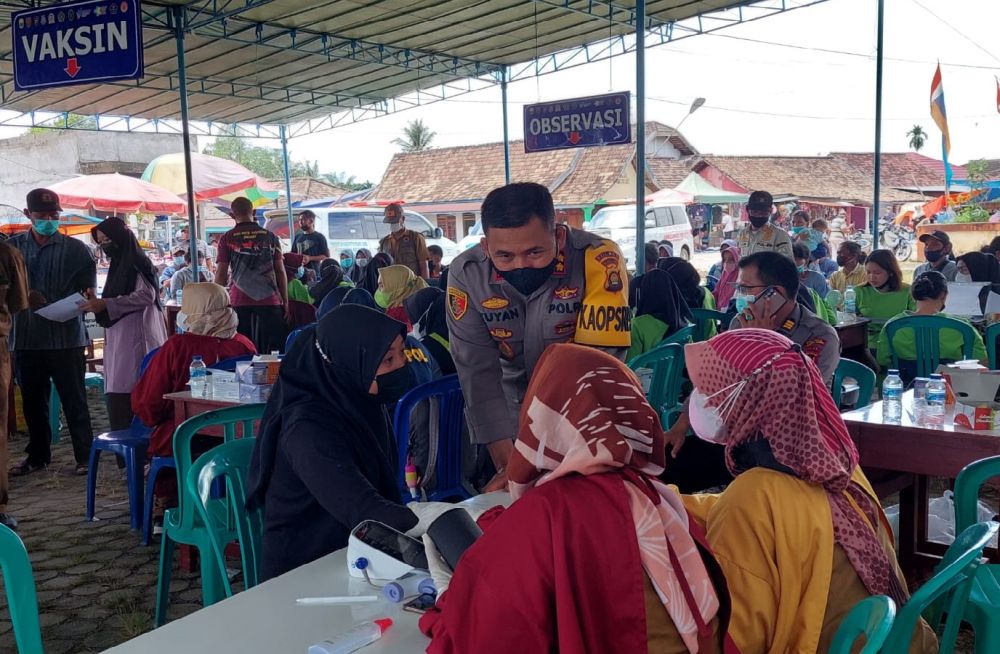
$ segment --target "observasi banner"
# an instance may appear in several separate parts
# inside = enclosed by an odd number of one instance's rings
[[[631,143],[630,110],[630,95],[627,91],[610,94],[528,105],[524,106],[524,139],[525,153],[560,149]]]
[[[143,76],[143,50],[140,0],[87,0],[16,12],[11,17],[15,90],[22,91],[124,79],[137,79]]]

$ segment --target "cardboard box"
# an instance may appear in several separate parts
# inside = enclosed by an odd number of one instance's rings
[[[248,403],[267,402],[273,386],[269,384],[250,384],[240,383],[239,401]]]
[[[939,370],[946,379],[955,398],[954,421],[955,425],[976,430],[1000,430],[1000,402],[997,402],[997,393],[1000,388],[1000,372],[986,369],[979,365],[974,366],[965,361],[954,364],[940,367]]]
[[[210,393],[212,398],[218,400],[239,401],[240,395],[240,386],[239,381],[235,372],[225,371],[213,369],[209,369]]]

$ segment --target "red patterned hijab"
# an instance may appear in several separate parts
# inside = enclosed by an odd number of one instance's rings
[[[804,481],[821,486],[827,491],[832,513],[835,542],[841,545],[868,591],[873,594],[886,594],[903,603],[908,596],[896,576],[893,565],[875,533],[880,517],[875,500],[850,478],[858,463],[857,450],[815,364],[789,339],[772,331],[757,329],[729,330],[707,341],[685,346],[685,357],[690,377],[696,388],[710,398],[706,406],[718,407],[725,402],[726,460],[731,473],[737,475],[747,470],[733,455],[738,449],[759,439],[766,441],[776,462]]]
[[[664,470],[665,460],[664,436],[658,416],[646,400],[638,379],[623,363],[605,352],[573,344],[555,344],[546,349],[536,366],[522,405],[519,432],[507,471],[515,501],[536,486],[573,474],[588,475],[620,471],[629,499],[639,547],[642,565],[690,652],[698,652],[699,637],[719,610],[719,599],[689,530],[687,514],[678,495],[653,478]]]

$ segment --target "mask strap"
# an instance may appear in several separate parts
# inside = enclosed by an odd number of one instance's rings
[[[769,359],[753,370],[745,377],[725,387],[706,397],[706,400],[733,389],[729,394],[716,408],[720,416],[724,421],[733,408],[741,392],[748,382],[755,376],[761,373],[768,368],[785,354],[790,351],[797,351],[802,356],[801,346],[793,343],[790,349],[775,354]]]

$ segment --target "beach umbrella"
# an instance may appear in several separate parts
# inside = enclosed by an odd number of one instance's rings
[[[110,174],[82,175],[51,185],[49,188],[59,196],[60,204],[65,208],[99,211],[118,214],[133,213],[169,213],[186,214],[186,202],[175,194],[161,187],[139,179],[115,173]]]
[[[196,202],[212,201],[217,199],[227,202],[239,196],[247,197],[256,206],[276,200],[279,194],[268,182],[240,164],[229,160],[198,153],[191,153],[193,185]],[[187,194],[184,159],[183,153],[173,153],[158,157],[148,164],[141,178],[162,187],[183,197]]]

